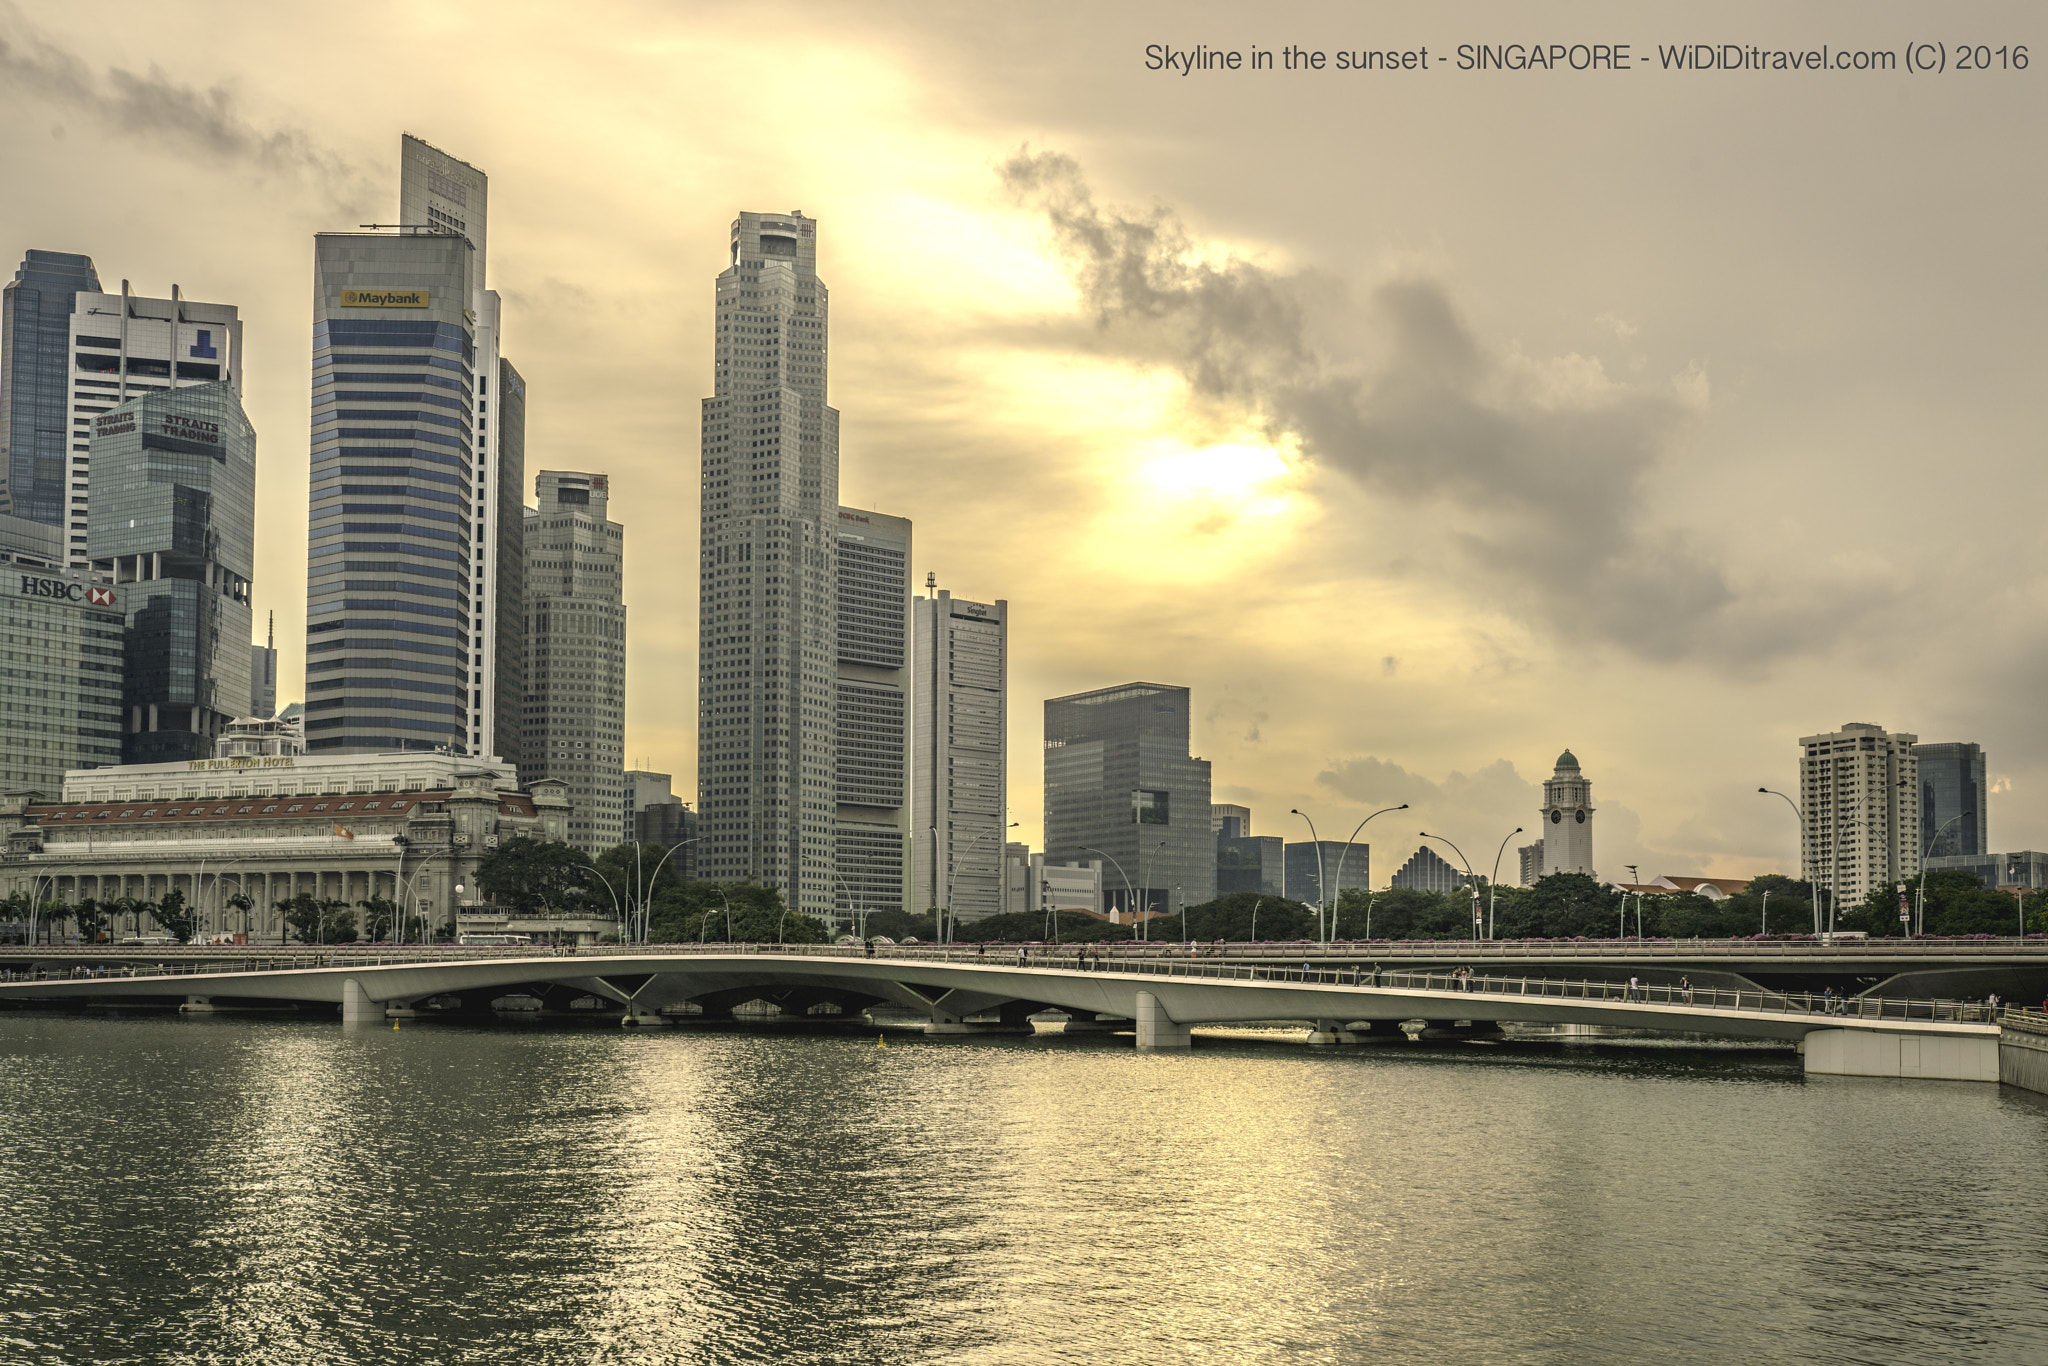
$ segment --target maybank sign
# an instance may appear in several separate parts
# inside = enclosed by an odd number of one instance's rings
[[[340,307],[387,308],[425,308],[429,306],[429,290],[362,290],[346,289],[341,292]]]

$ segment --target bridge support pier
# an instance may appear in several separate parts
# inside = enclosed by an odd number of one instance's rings
[[[342,1021],[346,1024],[370,1023],[374,1020],[381,1020],[383,1009],[381,1002],[372,1001],[355,978],[347,978],[342,982],[341,995]]]
[[[1174,1022],[1155,996],[1151,992],[1139,991],[1136,996],[1135,1020],[1137,1029],[1137,1047],[1142,1048],[1191,1048],[1191,1026]]]
[[[1498,1022],[1481,1020],[1429,1019],[1416,1037],[1423,1040],[1466,1040],[1496,1035],[1500,1030]]]
[[[1070,1017],[1062,1031],[1068,1034],[1107,1034],[1130,1028],[1132,1021],[1121,1017],[1107,1017],[1086,1012],[1070,1013]]]
[[[1995,1032],[1977,1036],[1929,1035],[1871,1030],[1826,1029],[1809,1032],[1800,1043],[1805,1073],[1817,1075],[1845,1075],[1998,1082],[2000,1078],[1999,1037]]]
[[[179,1013],[213,1013],[216,1009],[210,997],[195,995],[188,995],[179,1007]]]
[[[1306,1041],[1312,1045],[1362,1044],[1388,1038],[1393,1034],[1398,1034],[1398,1030],[1382,1033],[1375,1022],[1351,1022],[1365,1025],[1364,1029],[1346,1028],[1344,1022],[1334,1018],[1318,1018]]]
[[[673,1022],[654,1007],[635,1004],[628,1002],[620,1022],[622,1027],[629,1028],[658,1027],[668,1026]]]

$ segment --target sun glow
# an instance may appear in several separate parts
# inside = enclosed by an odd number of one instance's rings
[[[1241,443],[1226,443],[1199,449],[1181,450],[1153,458],[1141,467],[1145,479],[1158,488],[1181,494],[1243,497],[1261,491],[1261,487],[1288,474],[1288,465],[1277,450]]]

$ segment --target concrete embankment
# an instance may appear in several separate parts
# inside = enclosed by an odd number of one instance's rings
[[[1999,1054],[1999,1072],[2001,1082],[2042,1093],[2048,1093],[2048,1017],[2008,1012],[2002,1021]]]

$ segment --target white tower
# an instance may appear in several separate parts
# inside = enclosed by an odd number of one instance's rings
[[[1543,875],[1562,872],[1594,874],[1592,847],[1592,808],[1589,781],[1582,776],[1578,761],[1568,749],[1559,756],[1553,777],[1544,783],[1542,818]]]

